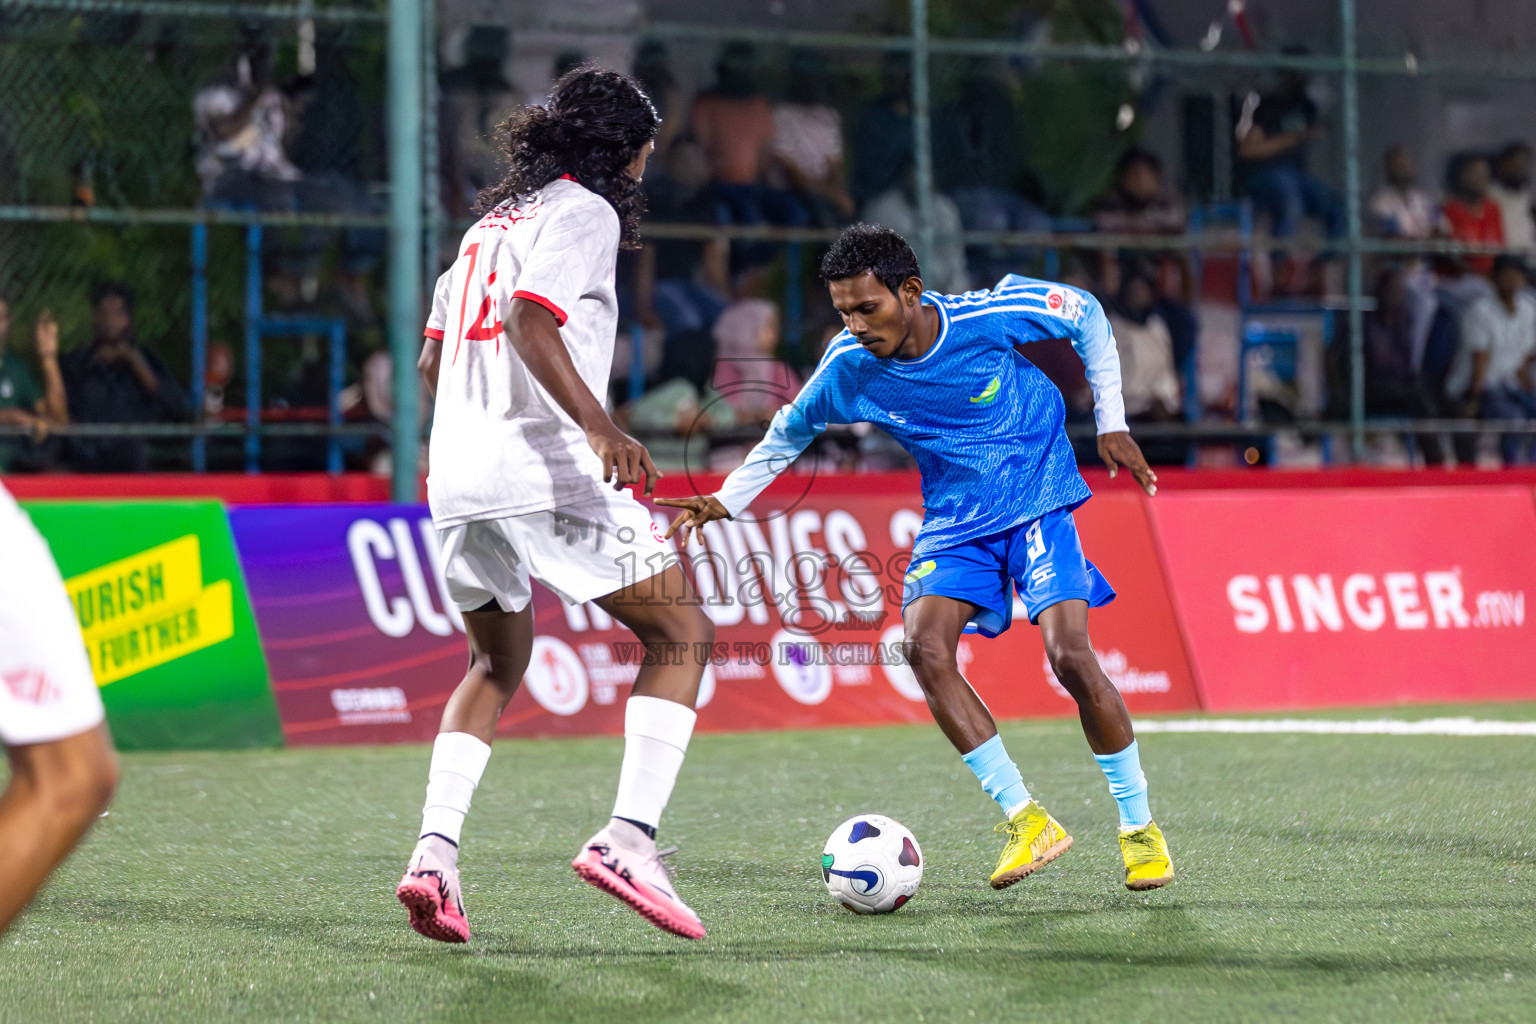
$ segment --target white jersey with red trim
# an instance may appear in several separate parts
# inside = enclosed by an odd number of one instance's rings
[[[505,517],[577,503],[603,488],[601,464],[582,431],[532,375],[505,338],[503,324],[516,297],[541,304],[553,314],[577,372],[601,404],[607,393],[617,322],[614,276],[620,225],[612,205],[570,178],[553,181],[523,203],[497,206],[465,234],[455,263],[438,281],[425,335],[440,340],[442,348],[429,453],[428,497],[434,521],[439,528],[472,521]]]

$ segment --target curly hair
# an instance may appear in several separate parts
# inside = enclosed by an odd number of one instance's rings
[[[908,278],[920,277],[918,259],[903,237],[892,229],[866,223],[856,223],[844,229],[821,261],[819,275],[823,286],[832,281],[859,276],[867,271],[883,282],[893,294],[898,293],[901,286]]]
[[[625,172],[641,148],[658,134],[661,118],[640,85],[631,77],[586,63],[568,72],[556,82],[547,105],[528,105],[512,113],[497,129],[497,142],[510,167],[503,180],[479,192],[477,210],[484,212],[504,203],[525,201],[546,185],[566,174],[605,199],[619,215],[622,249],[639,249],[639,220],[645,204],[639,181]]]

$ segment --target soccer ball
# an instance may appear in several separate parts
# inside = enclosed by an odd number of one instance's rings
[[[854,816],[838,826],[826,843],[821,862],[823,878],[830,894],[849,910],[861,914],[885,914],[900,908],[917,892],[923,871],[921,850],[913,834],[898,822],[882,815],[867,814]]]

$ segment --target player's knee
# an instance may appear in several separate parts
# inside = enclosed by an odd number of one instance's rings
[[[903,654],[920,684],[926,685],[947,671],[957,670],[954,651],[933,634],[920,629],[907,634],[902,643]]]
[[[1086,636],[1051,637],[1047,642],[1047,654],[1056,677],[1069,691],[1077,692],[1089,690],[1101,675],[1096,658]]]

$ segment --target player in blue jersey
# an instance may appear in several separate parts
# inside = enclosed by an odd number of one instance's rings
[[[871,422],[891,434],[919,463],[925,514],[905,580],[903,598],[904,651],[938,724],[1003,812],[1007,842],[990,882],[995,889],[1010,886],[1066,852],[1073,840],[1030,794],[1003,745],[991,714],[957,668],[957,645],[964,631],[994,637],[1010,627],[1014,586],[1042,636],[1053,671],[1077,703],[1087,740],[1117,802],[1126,885],[1133,890],[1156,888],[1172,880],[1173,868],[1165,839],[1149,813],[1148,789],[1128,711],[1090,648],[1087,609],[1113,601],[1114,591],[1082,551],[1071,511],[1090,497],[1064,429],[1064,405],[1058,389],[1014,347],[1044,338],[1068,338],[1085,364],[1095,400],[1099,452],[1113,475],[1122,466],[1152,495],[1157,480],[1125,426],[1117,352],[1098,300],[1077,288],[1009,275],[991,290],[952,295],[924,292],[915,255],[900,234],[861,223],[845,230],[821,263],[820,274],[847,329],[834,338],[798,397],[775,415],[764,439],[714,495],[658,501],[683,510],[668,530],[686,544],[690,532],[711,521],[736,516],[831,423]]]

